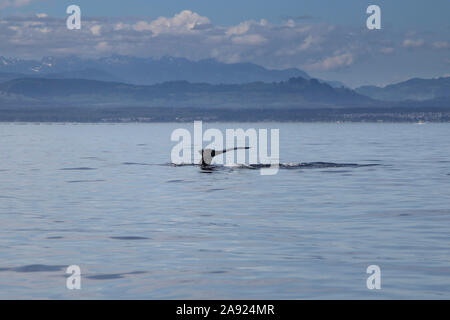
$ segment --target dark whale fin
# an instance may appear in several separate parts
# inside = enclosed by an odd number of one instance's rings
[[[224,149],[220,151],[218,151],[211,149],[202,149],[200,152],[202,156],[201,165],[203,166],[207,166],[211,165],[211,164],[213,157],[217,156],[217,155],[225,153],[229,151],[242,150],[242,149],[246,150],[251,148],[249,147],[233,147],[235,148]]]

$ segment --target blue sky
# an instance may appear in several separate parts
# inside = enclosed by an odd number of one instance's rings
[[[52,16],[65,16],[65,8],[71,4],[77,4],[83,9],[83,13],[90,16],[107,16],[111,17],[130,16],[146,16],[150,17],[171,16],[185,9],[193,11],[210,18],[214,23],[222,25],[232,25],[247,20],[253,19],[257,20],[266,19],[272,22],[280,22],[285,16],[311,16],[315,19],[337,24],[346,24],[355,26],[363,24],[366,18],[364,12],[368,5],[377,3],[383,10],[383,18],[387,24],[400,28],[413,28],[437,31],[442,28],[449,27],[450,2],[446,0],[378,0],[374,1],[356,0],[274,0],[270,1],[252,0],[229,0],[225,1],[211,0],[191,0],[187,1],[165,0],[82,0],[72,1],[50,0],[33,1],[29,6],[15,7],[10,7],[4,10],[3,14],[31,14],[42,11]]]
[[[115,53],[128,55],[156,57],[165,55],[182,56],[194,60],[212,58],[225,62],[254,62],[270,68],[283,68],[294,67],[302,69],[314,76],[332,80],[339,80],[351,86],[366,84],[384,84],[401,81],[411,77],[435,77],[450,74],[450,25],[448,18],[450,11],[450,0],[388,0],[367,1],[359,0],[287,0],[269,1],[247,0],[192,0],[188,1],[160,0],[95,0],[64,1],[58,0],[0,0],[0,54],[8,57],[37,58],[48,55],[108,56]],[[78,32],[65,30],[66,7],[71,4],[80,5],[82,12],[82,30]],[[365,27],[366,9],[369,4],[379,4],[382,14],[382,29],[370,31]]]

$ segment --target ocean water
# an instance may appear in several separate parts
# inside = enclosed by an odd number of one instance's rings
[[[256,169],[220,167],[216,170],[206,171],[196,166],[170,166],[170,152],[175,143],[170,141],[172,130],[182,127],[192,130],[193,123],[182,124],[0,124],[0,298],[69,299],[309,299],[450,298],[450,124],[322,123],[207,123],[206,128],[278,128],[280,132],[280,159],[282,163],[301,164],[280,169],[277,175],[263,176]],[[81,270],[81,290],[67,290],[66,267],[77,264]],[[381,290],[369,290],[366,285],[368,265],[378,265],[381,271]],[[318,161],[337,165],[315,165]]]

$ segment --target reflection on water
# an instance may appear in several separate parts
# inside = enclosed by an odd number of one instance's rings
[[[277,175],[261,177],[257,165],[222,166],[170,165],[171,132],[182,125],[190,130],[193,124],[53,125],[28,125],[0,124],[0,298],[54,298],[58,299],[135,298],[230,298],[267,299],[292,298],[450,298],[450,257],[447,252],[450,241],[450,199],[449,192],[450,125],[445,124],[428,124],[424,126],[409,124],[213,124],[219,128],[279,128],[281,165]],[[366,288],[366,267],[373,264],[379,265],[382,273],[382,290],[372,292]],[[81,266],[82,290],[66,290],[66,267],[73,264]]]

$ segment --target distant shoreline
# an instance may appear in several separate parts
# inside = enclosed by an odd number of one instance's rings
[[[450,108],[423,108],[370,108],[318,109],[222,109],[187,108],[121,107],[110,108],[90,107],[50,107],[10,108],[0,107],[0,122],[60,123],[62,122],[83,123],[153,123],[160,122],[164,123],[171,122],[185,123],[200,120],[207,122],[396,122],[408,122],[412,123],[419,122],[450,122]]]

